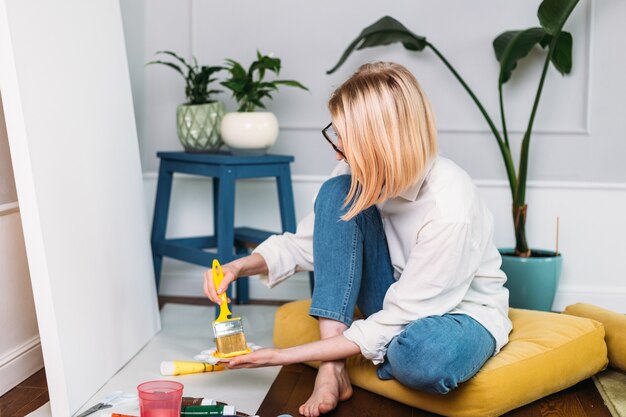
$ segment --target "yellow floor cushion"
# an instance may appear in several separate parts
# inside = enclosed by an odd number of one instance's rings
[[[609,365],[615,368],[626,372],[626,315],[604,309],[594,305],[582,303],[579,303],[567,306],[563,313],[581,317],[586,317],[601,322],[605,328],[605,338],[608,349],[608,353]]]
[[[498,416],[516,408],[573,385],[605,368],[607,364],[607,349],[604,340],[604,328],[602,324],[590,319],[560,314],[517,309],[510,309],[509,315],[513,323],[513,330],[510,336],[510,341],[499,354],[489,360],[475,377],[462,384],[455,390],[445,395],[430,394],[408,388],[393,380],[384,381],[377,378],[374,365],[360,355],[350,358],[347,363],[352,384],[411,406],[446,416],[455,417]],[[284,348],[319,340],[318,321],[308,316],[310,300],[302,300],[286,304],[279,308],[275,316],[274,343],[276,347]]]

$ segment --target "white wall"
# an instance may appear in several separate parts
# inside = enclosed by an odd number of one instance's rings
[[[383,2],[371,0],[300,2],[276,0],[271,4],[250,0],[210,3],[193,0],[165,0],[158,2],[143,2],[143,15],[130,11],[124,25],[134,45],[140,27],[145,41],[133,51],[128,39],[129,55],[143,56],[146,63],[157,50],[170,49],[189,59],[193,53],[202,64],[219,65],[227,56],[248,65],[257,49],[273,53],[284,61],[281,77],[298,79],[312,90],[308,93],[285,87],[267,107],[276,113],[281,124],[280,137],[272,152],[293,154],[297,213],[302,214],[310,204],[310,195],[335,164],[333,154],[319,132],[329,119],[325,104],[330,92],[363,62],[379,59],[400,61],[415,73],[431,99],[438,118],[441,153],[459,163],[476,180],[496,216],[497,243],[502,246],[513,245],[509,195],[499,152],[476,107],[431,51],[416,54],[397,47],[356,51],[336,74],[325,75],[361,29],[388,13],[441,50],[471,85],[497,123],[497,65],[490,42],[502,31],[537,26],[536,11],[539,1],[516,0],[503,3],[496,0],[432,0]],[[561,215],[561,247],[566,260],[556,306],[583,299],[607,306],[626,306],[626,284],[623,280],[623,211],[626,207],[626,139],[626,81],[620,72],[626,63],[626,27],[620,23],[626,12],[626,2],[581,0],[566,27],[574,36],[573,72],[564,78],[550,68],[535,128],[530,158],[529,215],[528,239],[533,247],[552,247],[554,216]],[[182,78],[166,67],[130,68],[134,83],[143,83],[143,94],[139,99],[143,117],[138,126],[147,194],[150,198],[158,163],[156,150],[182,150],[175,135],[174,106],[184,101]],[[184,235],[190,231],[209,231],[210,187],[197,180],[180,180],[174,203],[183,214],[173,217],[169,235]],[[506,88],[508,124],[513,128],[512,143],[515,150],[528,117],[537,82],[539,54],[532,54],[513,79]],[[257,218],[276,217],[271,196],[246,191],[238,196],[238,206],[265,201],[260,213],[238,213],[238,224],[253,224]],[[165,262],[163,292],[185,292],[183,284],[169,284],[168,277],[197,276],[198,270],[185,264]],[[292,294],[301,296],[305,281],[303,277]],[[223,94],[228,109],[234,110],[232,99]],[[242,187],[258,190],[247,182]]]
[[[3,108],[0,99],[0,319],[2,334],[0,341],[0,396],[35,372],[43,367],[43,362],[30,280],[19,211],[7,138]]]

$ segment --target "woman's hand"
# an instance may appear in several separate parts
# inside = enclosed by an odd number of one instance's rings
[[[326,361],[344,359],[361,352],[359,346],[342,335],[338,335],[333,337],[301,345],[283,349],[271,348],[267,348],[256,350],[249,354],[235,357],[225,365],[232,369],[261,367],[277,365],[287,365],[295,363],[311,361]]]
[[[235,357],[229,360],[230,361],[224,364],[230,369],[253,368],[264,367],[278,365],[282,365],[281,356],[282,350],[274,348],[264,348],[252,352],[248,354]]]
[[[207,270],[204,274],[204,293],[211,301],[217,304],[222,303],[218,295],[225,292],[229,285],[238,278],[240,271],[235,262],[231,262],[222,266],[222,269],[224,276],[218,288],[215,288],[212,269]]]
[[[222,269],[224,277],[218,288],[215,288],[213,278],[212,269],[207,270],[204,274],[204,292],[209,299],[216,304],[220,304],[219,294],[223,294],[231,283],[241,276],[247,276],[259,274],[268,274],[268,267],[263,257],[256,253],[250,255],[222,265]]]

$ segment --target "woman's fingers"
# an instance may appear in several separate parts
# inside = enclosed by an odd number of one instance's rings
[[[213,279],[212,270],[207,270],[204,274],[204,292],[207,297],[213,302],[217,304],[221,304],[220,294],[224,293],[230,284],[235,278],[234,274],[230,271],[224,271],[224,277],[218,288],[216,289]],[[227,298],[228,302],[231,302],[230,298]]]
[[[204,274],[204,292],[207,297],[214,303],[219,304],[220,300],[217,294],[213,281],[212,272],[211,270],[207,270]]]
[[[217,289],[217,294],[221,294],[224,293],[230,284],[230,283],[234,281],[235,277],[233,273],[229,268],[225,268],[224,273],[224,277]]]
[[[276,358],[277,349],[267,348],[263,348],[245,355],[238,356],[231,359],[228,364],[228,367],[233,369],[246,368],[253,368],[277,365]]]

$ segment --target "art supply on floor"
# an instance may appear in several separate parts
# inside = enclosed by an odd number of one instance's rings
[[[182,406],[180,413],[180,417],[189,417],[196,416],[194,417],[217,416],[232,415],[236,415],[235,407],[228,405],[202,405],[198,406]]]
[[[214,355],[219,358],[230,358],[251,352],[251,350],[247,345],[243,328],[242,318],[238,317],[234,318],[229,318],[233,314],[229,311],[226,293],[220,294],[220,313],[217,319],[213,323],[213,328],[217,350]],[[218,288],[224,277],[222,269],[217,259],[213,259],[212,271],[215,288]]]
[[[100,410],[106,409],[118,405],[137,401],[137,395],[133,393],[125,393],[120,390],[111,392],[111,393],[102,398],[99,403],[91,407],[76,417],[85,417],[90,415]]]
[[[182,394],[184,386],[180,382],[165,380],[155,380],[142,383],[137,388],[139,395],[139,399],[140,413],[141,417],[179,417],[180,413],[182,398]]]
[[[182,407],[186,406],[203,405],[216,405],[217,403],[215,399],[207,398],[206,398],[205,398],[183,397],[181,405]]]
[[[102,413],[98,416],[101,417],[140,417],[137,415],[133,415],[114,413]]]
[[[221,371],[227,369],[223,366],[222,366],[204,362],[178,361],[162,361],[160,367],[160,371],[163,376],[172,376],[199,373]]]

